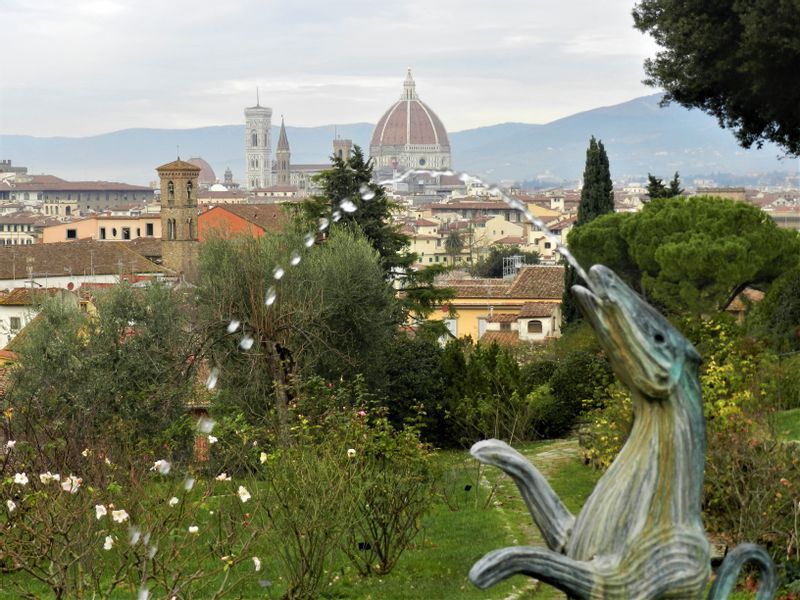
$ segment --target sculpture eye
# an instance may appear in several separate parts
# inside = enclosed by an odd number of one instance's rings
[[[659,344],[661,344],[665,342],[665,338],[663,334],[657,332],[654,336],[654,341]]]

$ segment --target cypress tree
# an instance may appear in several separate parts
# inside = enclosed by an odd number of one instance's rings
[[[597,140],[592,135],[586,154],[586,160],[583,178],[583,184],[576,223],[576,228],[614,210],[613,184],[611,180],[608,157],[602,142]],[[574,301],[571,291],[572,286],[581,282],[572,266],[565,265],[565,286],[562,301],[562,321],[566,324],[577,321],[580,317],[578,308]]]

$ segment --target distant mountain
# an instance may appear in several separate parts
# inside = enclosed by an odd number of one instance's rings
[[[602,140],[608,152],[613,177],[644,180],[649,171],[667,179],[677,170],[687,182],[691,176],[724,173],[744,175],[774,171],[797,171],[797,162],[777,160],[782,154],[779,148],[769,144],[760,150],[744,150],[737,145],[731,132],[719,128],[713,117],[675,105],[659,108],[660,94],[638,98],[618,105],[589,110],[542,125],[509,123],[450,133],[454,167],[496,181],[539,180],[543,182],[573,181],[581,177],[589,136],[594,135]],[[28,166],[31,173],[50,173],[68,179],[102,179],[144,184],[155,179],[154,167],[174,159],[179,145],[182,158],[200,156],[210,163],[220,179],[229,165],[236,179],[241,180],[244,168],[244,125],[229,125],[182,130],[131,129],[85,138],[38,138],[27,136],[0,135],[0,158],[11,159],[14,164]],[[287,127],[293,163],[325,163],[331,153],[334,134],[350,139],[367,149],[374,125],[366,123],[312,128]],[[273,146],[277,141],[278,129],[273,127]]]

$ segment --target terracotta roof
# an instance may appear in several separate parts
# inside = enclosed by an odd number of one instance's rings
[[[476,210],[515,210],[502,201],[453,201],[445,203],[436,203],[432,204],[427,207],[434,211],[444,212],[448,211],[469,209]]]
[[[167,163],[156,168],[156,172],[167,171],[172,171],[176,170],[183,171],[194,171],[198,173],[201,171],[201,168],[189,162],[178,159],[172,162]]]
[[[245,193],[239,190],[215,191],[203,190],[198,193],[198,198],[201,199],[210,198],[208,199],[221,198],[230,198],[232,197],[243,198],[247,197]]]
[[[223,210],[235,215],[267,231],[282,231],[289,219],[282,204],[233,204],[229,205],[218,205],[210,210]]]
[[[441,224],[439,222],[423,218],[419,218],[415,221],[415,225],[419,227],[437,227]]]
[[[487,318],[487,323],[512,323],[516,322],[518,318],[518,314],[508,313],[497,313]]]
[[[538,302],[526,302],[520,310],[518,316],[520,318],[540,318],[553,317],[560,305],[559,303]]]
[[[519,236],[506,236],[495,241],[493,244],[500,245],[524,245],[528,243],[527,238]]]
[[[41,288],[17,287],[0,297],[0,305],[9,306],[28,306],[40,304],[46,296],[51,297],[66,291],[64,288]]]
[[[276,185],[263,188],[258,188],[254,190],[255,193],[264,192],[295,192],[299,189],[295,186],[287,185]]]
[[[522,267],[514,279],[508,292],[510,297],[534,298],[562,300],[564,290],[564,266],[531,265]]]
[[[436,240],[440,239],[440,237],[436,235],[412,233],[411,237],[416,240]]]
[[[51,225],[60,224],[61,222],[56,219],[50,217],[39,213],[28,211],[18,211],[20,212],[9,213],[4,215],[0,215],[0,223],[5,224],[30,224],[44,227]]]
[[[74,276],[93,273],[97,275],[118,275],[120,271],[144,273],[170,273],[171,271],[148,260],[128,247],[131,242],[119,242],[87,240],[78,241],[10,246],[0,246],[0,279],[25,278],[27,274],[27,267],[30,263],[35,277],[54,276],[63,277],[71,272]]]
[[[764,297],[764,292],[757,290],[753,288],[747,287],[731,301],[725,310],[733,312],[744,312],[749,305],[760,302]]]
[[[127,243],[128,248],[146,258],[151,259],[160,258],[162,255],[162,239],[151,237],[138,237],[125,243]]]
[[[153,192],[152,188],[145,186],[140,186],[123,183],[102,181],[76,181],[72,182],[62,181],[52,183],[36,183],[32,182],[15,184],[12,189],[20,191],[85,191],[89,192],[100,191],[142,191]]]
[[[518,345],[520,342],[519,333],[515,331],[486,331],[479,341],[484,344],[496,343],[499,345]]]
[[[476,279],[448,280],[446,286],[454,290],[456,298],[499,298],[507,296],[507,292],[510,286],[510,282],[499,279],[487,279]]]

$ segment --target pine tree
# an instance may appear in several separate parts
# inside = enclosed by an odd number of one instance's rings
[[[602,143],[592,136],[586,154],[586,160],[583,178],[583,184],[575,228],[585,224],[604,214],[614,211],[613,185],[611,180],[608,156]],[[572,286],[581,282],[572,266],[566,265],[564,277],[565,286],[562,301],[562,320],[565,324],[577,321],[581,317],[578,308],[574,301],[571,290]]]
[[[680,186],[679,173],[676,171],[672,180],[669,185],[668,191],[669,195],[668,197],[676,197],[681,195],[684,190]]]
[[[661,178],[658,178],[648,172],[648,178],[647,193],[650,199],[652,200],[660,198],[667,197],[668,191]]]

